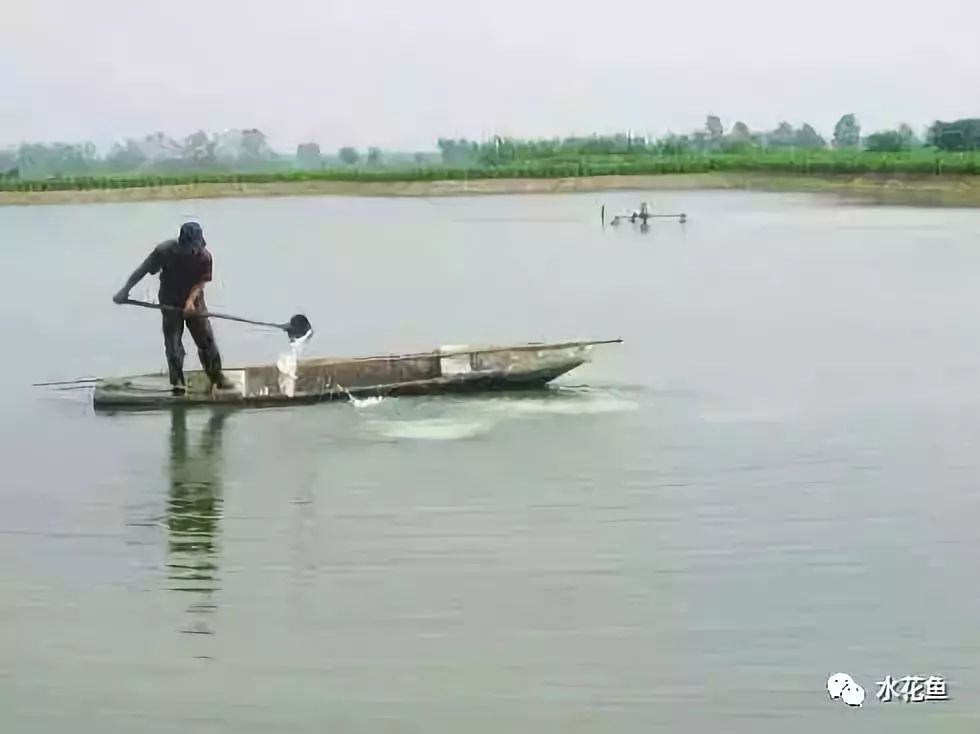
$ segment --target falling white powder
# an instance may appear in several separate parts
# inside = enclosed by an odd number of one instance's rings
[[[311,331],[290,343],[290,351],[280,355],[277,361],[277,367],[279,371],[279,376],[278,380],[280,392],[290,398],[294,397],[298,362],[304,345],[312,335]]]

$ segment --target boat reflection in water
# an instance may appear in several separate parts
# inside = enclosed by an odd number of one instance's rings
[[[219,539],[223,500],[220,475],[222,431],[229,412],[220,409],[211,414],[193,451],[189,450],[187,411],[178,408],[172,411],[170,439],[170,487],[167,516],[169,535],[168,575],[171,590],[197,595],[197,599],[190,604],[190,625],[181,631],[191,634],[215,634],[209,624],[216,606],[214,596],[218,589]]]

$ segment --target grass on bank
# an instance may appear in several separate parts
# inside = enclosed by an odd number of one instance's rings
[[[556,157],[513,162],[494,166],[461,167],[439,166],[412,168],[340,168],[305,171],[280,171],[237,173],[213,172],[162,174],[134,174],[66,177],[37,180],[0,179],[0,191],[27,192],[145,188],[201,184],[252,184],[315,181],[364,182],[398,182],[506,178],[559,178],[592,176],[685,174],[717,172],[807,175],[890,174],[929,176],[980,174],[980,153],[947,153],[932,151],[896,153],[828,151],[756,152],[741,154],[680,155],[675,156],[617,155],[566,158]]]

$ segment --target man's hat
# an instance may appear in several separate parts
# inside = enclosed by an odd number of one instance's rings
[[[206,246],[201,226],[195,222],[187,222],[181,226],[178,238],[178,243],[184,246],[195,245]]]

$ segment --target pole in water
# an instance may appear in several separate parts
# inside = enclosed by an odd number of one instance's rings
[[[602,205],[601,210],[601,222],[604,229],[605,223],[605,205]]]
[[[32,383],[33,387],[52,386],[75,385],[84,385],[92,383],[99,382],[101,378],[93,377],[81,377],[71,380],[53,381]]]

